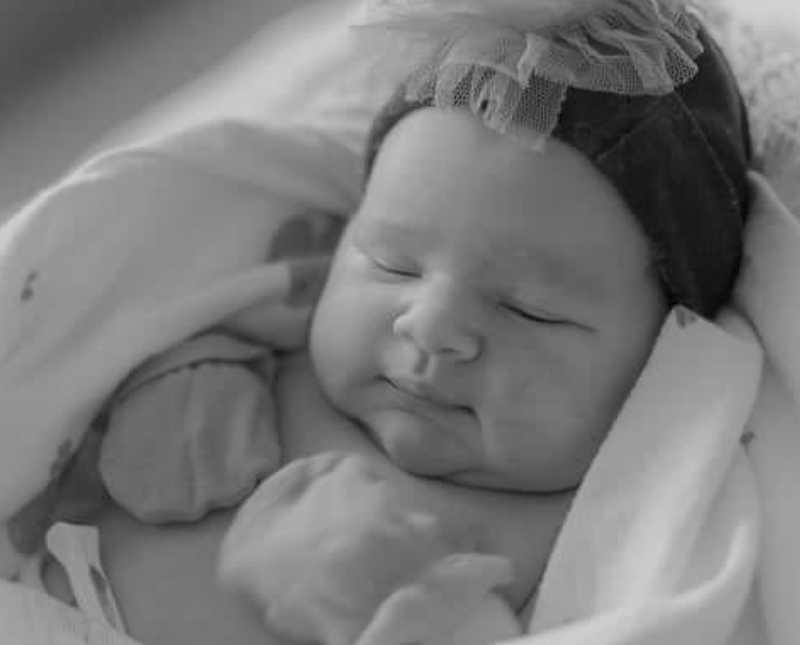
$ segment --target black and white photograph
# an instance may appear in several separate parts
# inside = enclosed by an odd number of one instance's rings
[[[800,641],[800,5],[797,0],[0,0],[0,645],[797,645]]]

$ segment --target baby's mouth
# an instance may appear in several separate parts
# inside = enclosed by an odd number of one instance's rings
[[[385,386],[380,396],[381,404],[366,424],[367,430],[386,457],[402,470],[414,475],[445,480],[467,467],[471,467],[476,460],[472,443],[474,416],[473,409],[456,401],[453,396],[425,382],[404,376],[382,375],[378,380]]]
[[[444,410],[458,412],[469,412],[470,408],[458,403],[451,397],[443,393],[439,390],[428,383],[415,379],[400,376],[396,377],[385,377],[382,379],[395,389],[414,400],[418,401],[423,404],[431,405]]]

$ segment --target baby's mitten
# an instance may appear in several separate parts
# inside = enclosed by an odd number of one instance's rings
[[[263,346],[245,343],[224,334],[205,334],[193,338],[147,362],[136,371],[108,405],[107,430],[100,451],[100,473],[112,498],[135,517],[146,522],[191,521],[198,519],[213,509],[235,505],[251,492],[259,480],[279,467],[281,453],[272,388],[274,361],[271,351]]]
[[[334,645],[353,645],[370,622],[378,606],[398,589],[407,586],[449,553],[461,551],[467,541],[413,502],[414,480],[378,459],[352,454],[325,453],[294,461],[263,482],[241,508],[221,547],[220,579],[228,587],[245,595],[263,610],[265,622],[270,630],[293,640]]]
[[[511,582],[514,573],[510,562],[506,557],[476,553],[453,553],[435,562],[408,584],[397,590],[380,605],[371,622],[361,635],[356,645],[404,645],[411,643],[422,645],[487,645],[522,635],[521,626],[509,607],[495,592],[495,588]]]

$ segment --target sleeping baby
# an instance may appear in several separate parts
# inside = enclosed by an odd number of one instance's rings
[[[397,32],[420,30],[437,46],[379,114],[369,135],[364,198],[340,235],[310,322],[307,351],[284,354],[258,344],[258,307],[155,357],[111,403],[99,468],[116,506],[100,523],[104,563],[131,635],[147,643],[321,642],[330,645],[448,643],[469,623],[471,642],[487,642],[519,633],[518,617],[533,606],[536,588],[570,502],[648,357],[667,312],[676,305],[711,317],[726,300],[738,268],[747,195],[748,133],[742,103],[725,61],[694,15],[679,2],[630,0],[607,4],[598,14],[558,16],[520,10],[527,19],[471,13],[423,19],[399,11],[377,21]],[[168,445],[141,441],[178,417]],[[533,62],[525,56],[534,37],[551,46]],[[623,54],[633,41],[642,45],[636,61]],[[532,65],[522,83],[514,79],[527,61]],[[192,464],[192,486],[186,486],[186,464]]]

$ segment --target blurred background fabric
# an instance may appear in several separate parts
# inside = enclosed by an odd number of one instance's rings
[[[0,0],[0,210],[9,210],[66,172],[70,165],[110,131],[209,70],[265,26],[293,8],[306,4],[306,0]]]
[[[7,212],[56,179],[110,133],[184,87],[214,71],[220,63],[270,25],[279,24],[287,12],[312,3],[308,0],[0,0],[0,212]],[[722,0],[744,12],[784,29],[800,30],[800,2],[796,0]],[[339,0],[323,0],[315,4],[337,6]],[[269,38],[280,34],[280,29],[271,29]],[[297,29],[296,21],[286,28]]]

